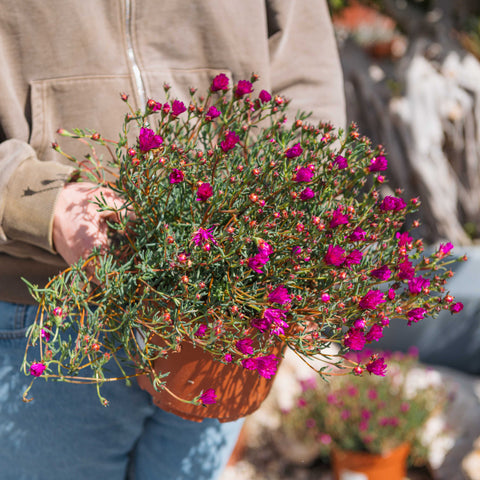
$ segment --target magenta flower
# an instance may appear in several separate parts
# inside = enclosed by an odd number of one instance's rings
[[[242,359],[241,363],[244,368],[248,370],[256,370],[257,366],[257,363],[255,359],[249,358],[244,358],[246,359]]]
[[[286,287],[282,285],[280,285],[268,295],[268,301],[273,303],[277,303],[281,305],[291,302],[291,298]]]
[[[175,184],[183,182],[184,178],[184,174],[181,170],[174,168],[170,174],[169,176],[169,180],[170,184]]]
[[[253,318],[250,323],[253,327],[263,332],[267,331],[270,327],[270,322],[268,321],[264,318]]]
[[[235,96],[240,97],[247,94],[252,92],[253,88],[252,83],[246,80],[240,80],[237,85],[235,91]]]
[[[216,395],[215,390],[210,388],[203,392],[200,397],[200,401],[205,405],[208,405],[215,404],[217,400],[216,399]]]
[[[371,361],[366,365],[367,371],[368,371],[372,374],[374,374],[380,376],[385,376],[387,368],[387,365],[386,365],[383,357],[379,357],[381,358],[376,358]]]
[[[265,90],[261,90],[259,94],[259,98],[262,103],[266,103],[270,101],[272,97],[271,98],[271,94],[267,91]]]
[[[47,342],[49,341],[51,336],[49,331],[46,330],[42,328],[40,334],[41,338],[45,340]]]
[[[202,246],[207,243],[212,243],[216,245],[217,245],[217,241],[215,239],[212,234],[213,227],[212,227],[208,229],[200,228],[195,232],[192,238],[192,239],[196,246]]]
[[[273,249],[270,244],[262,240],[260,240],[257,249],[258,247],[258,252],[267,256],[267,257],[273,253]]]
[[[233,358],[231,354],[230,353],[226,353],[224,357],[224,361],[228,363],[232,362]]]
[[[427,311],[423,308],[419,307],[411,310],[407,312],[408,321],[408,325],[411,325],[411,322],[416,323],[423,319]]]
[[[340,225],[348,224],[349,222],[348,216],[342,213],[342,209],[339,207],[332,213],[332,218],[329,224],[329,228],[334,228]]]
[[[33,363],[30,367],[30,375],[37,377],[40,377],[43,373],[45,371],[46,367],[44,364],[40,363]]]
[[[197,329],[194,335],[201,338],[205,336],[207,328],[207,325],[203,324],[201,324]]]
[[[359,307],[364,310],[375,310],[378,305],[387,301],[384,298],[384,293],[379,290],[369,290],[365,296],[361,299],[359,303]]]
[[[253,349],[252,344],[253,342],[251,338],[246,338],[237,341],[236,344],[237,349],[243,354],[246,355],[252,355],[253,353]]]
[[[369,169],[370,172],[374,172],[383,171],[387,169],[388,163],[387,159],[383,156],[378,156],[371,160],[370,164]]]
[[[296,256],[297,256],[301,255],[302,251],[302,248],[299,246],[295,246],[293,247],[292,248],[292,254]]]
[[[450,311],[453,313],[458,313],[463,310],[464,306],[462,302],[455,302],[457,303],[452,304],[450,308]]]
[[[448,255],[453,248],[453,247],[452,243],[449,242],[445,244],[440,244],[439,248],[438,253],[441,257]]]
[[[329,265],[333,265],[338,266],[342,265],[345,260],[344,254],[345,252],[342,247],[338,246],[329,245],[326,255],[324,257],[324,262]]]
[[[413,241],[413,239],[409,234],[408,232],[404,232],[402,233],[398,232],[396,233],[396,237],[398,240],[398,246],[400,247],[405,246],[409,244]]]
[[[268,256],[262,253],[258,253],[260,254],[257,254],[253,257],[248,258],[247,263],[247,264],[251,269],[257,273],[264,273],[262,269],[261,268],[267,263],[269,259]]]
[[[272,378],[275,374],[277,370],[278,360],[276,356],[272,354],[265,356],[261,357],[257,357],[254,359],[256,363],[256,368],[259,375],[267,379]]]
[[[299,156],[303,153],[303,149],[300,144],[301,143],[298,143],[293,146],[289,148],[285,151],[285,156],[288,158],[295,158]]]
[[[237,134],[233,131],[228,131],[225,136],[224,140],[220,143],[220,146],[224,153],[226,153],[234,148],[236,145],[240,140]]]
[[[162,108],[162,104],[152,99],[150,99],[147,101],[147,105],[149,109],[153,112],[156,112],[161,110]]]
[[[374,324],[370,329],[366,335],[366,341],[368,342],[377,341],[383,337],[383,329],[380,325]]]
[[[363,331],[359,328],[351,327],[345,335],[344,340],[344,345],[351,350],[359,351],[363,349],[365,345],[366,341]]]
[[[227,76],[223,73],[221,73],[214,78],[211,85],[211,91],[214,92],[222,90],[224,91],[229,89],[229,80]]]
[[[334,163],[337,165],[338,169],[344,169],[348,168],[348,163],[346,158],[338,154],[334,160]]]
[[[401,198],[390,196],[386,196],[383,200],[379,206],[379,209],[383,211],[399,211],[405,208],[407,206],[406,205],[405,201]]]
[[[197,197],[196,201],[206,202],[213,194],[213,190],[212,186],[208,183],[203,183],[198,187],[197,192]]]
[[[415,277],[409,280],[408,283],[408,287],[411,294],[418,294],[422,292],[423,288],[428,288],[430,284],[430,280],[424,278],[420,276],[419,277]]]
[[[348,239],[353,242],[361,241],[365,240],[366,236],[366,232],[360,227],[356,227],[353,231],[349,236]]]
[[[210,107],[207,112],[206,115],[207,118],[212,119],[219,117],[221,114],[221,112],[214,106],[210,106]]]
[[[179,100],[174,100],[172,104],[172,106],[171,115],[176,116],[177,116],[186,111],[186,107],[183,102],[182,102]]]
[[[392,288],[390,288],[387,293],[387,296],[389,300],[394,300],[396,295],[395,290]]]
[[[308,187],[307,186],[300,194],[300,199],[303,201],[307,201],[313,199],[315,196],[315,192],[311,189]]]
[[[309,168],[303,167],[297,171],[294,181],[299,182],[310,182],[315,174]]]
[[[360,264],[363,256],[362,252],[356,249],[354,249],[345,257],[344,264],[349,269],[351,265],[356,264]]]
[[[139,145],[139,149],[143,152],[147,152],[151,150],[159,147],[163,142],[162,136],[155,134],[154,131],[148,128],[142,127],[138,139]]]
[[[413,278],[415,274],[415,270],[412,264],[409,260],[405,260],[405,261],[399,264],[398,265],[398,278],[402,280],[409,280]]]
[[[377,280],[386,281],[391,278],[392,272],[386,265],[384,265],[380,267],[371,271],[370,274],[373,277],[379,279]]]

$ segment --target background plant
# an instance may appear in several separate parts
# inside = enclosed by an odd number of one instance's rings
[[[435,252],[425,258],[421,240],[414,241],[404,226],[405,215],[416,210],[419,199],[403,200],[400,195],[381,197],[378,188],[384,183],[387,161],[382,146],[376,147],[352,125],[346,133],[336,132],[330,124],[311,125],[305,112],[287,118],[288,100],[263,90],[257,94],[253,90],[254,76],[230,86],[228,78],[223,73],[213,79],[210,90],[199,96],[192,88],[190,105],[169,98],[169,86],[165,87],[167,102],[148,101],[144,113],[130,109],[118,142],[112,142],[89,130],[61,131],[64,135],[105,145],[111,153],[108,162],[96,157],[94,148],[86,160],[78,161],[80,177],[112,189],[126,201],[115,210],[119,222],[111,223],[112,245],[108,252],[96,252],[52,278],[46,287],[29,286],[40,307],[37,320],[29,330],[29,343],[23,369],[31,376],[100,384],[109,379],[108,362],[134,365],[137,372],[122,375],[153,374],[155,388],[168,388],[168,372],[153,372],[153,360],[179,350],[186,340],[209,352],[220,362],[238,364],[268,379],[275,375],[279,359],[272,351],[283,344],[305,358],[319,355],[326,363],[319,373],[326,374],[329,364],[359,375],[365,370],[383,376],[386,366],[383,358],[373,357],[358,361],[344,355],[378,339],[393,318],[412,324],[445,308],[455,312],[463,307],[445,292],[451,243],[442,244]],[[98,209],[113,210],[99,195]],[[337,356],[326,352],[332,344],[341,347]],[[213,390],[203,403],[215,401]],[[186,401],[203,401],[200,396]],[[121,96],[128,106],[127,94]]]

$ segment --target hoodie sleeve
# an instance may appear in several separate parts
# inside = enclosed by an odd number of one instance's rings
[[[52,239],[53,214],[57,195],[75,171],[73,167],[50,161],[43,162],[38,159],[34,150],[26,143],[15,139],[11,139],[0,143],[0,244],[12,241],[21,241],[41,248],[55,254]]]
[[[292,100],[292,109],[313,113],[310,121],[321,121],[330,122],[337,127],[345,128],[346,118],[343,77],[339,56],[329,11],[325,0],[267,0],[267,15],[269,35],[269,46],[271,62],[271,79],[274,92]]]

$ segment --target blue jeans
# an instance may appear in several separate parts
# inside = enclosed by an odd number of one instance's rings
[[[135,382],[129,387],[122,381],[109,383],[102,387],[102,393],[111,403],[103,408],[98,399],[95,386],[89,385],[77,385],[39,379],[35,381],[30,394],[35,399],[29,403],[22,403],[22,394],[31,381],[20,369],[26,344],[25,329],[35,319],[36,307],[0,302],[0,479],[5,480],[126,480],[174,480],[179,479],[212,480],[219,477],[232,451],[243,421],[221,423],[214,419],[206,419],[199,424],[165,412],[153,405],[148,394],[139,388]]]

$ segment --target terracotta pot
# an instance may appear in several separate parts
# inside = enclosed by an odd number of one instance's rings
[[[378,455],[365,452],[347,451],[336,449],[332,450],[331,458],[334,475],[334,480],[402,480],[406,477],[407,465],[407,460],[410,449],[410,445],[406,443],[401,445],[385,455]]]

